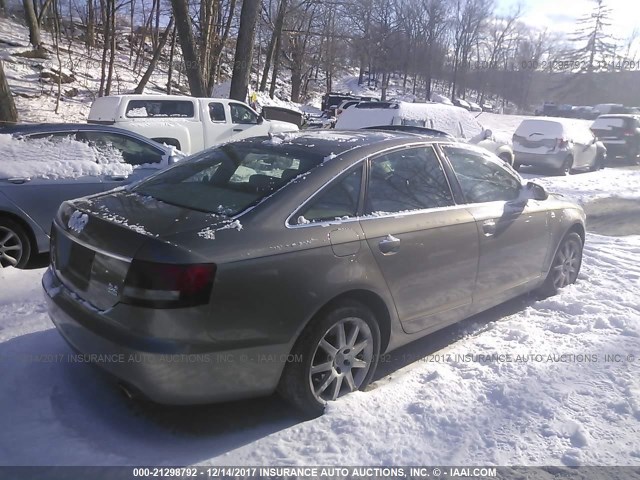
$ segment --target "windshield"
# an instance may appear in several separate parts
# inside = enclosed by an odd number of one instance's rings
[[[298,145],[288,144],[278,144],[275,139],[258,142],[228,144],[214,149],[204,151],[136,186],[133,190],[140,194],[150,196],[167,203],[191,209],[230,216],[239,213],[280,189],[295,177],[310,170],[322,162],[323,157],[307,147],[303,152]]]

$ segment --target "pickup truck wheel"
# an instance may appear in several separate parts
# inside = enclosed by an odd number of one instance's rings
[[[13,221],[8,219],[0,218],[0,268],[12,267],[19,268],[24,268],[27,264],[29,260],[31,252],[31,243],[27,234],[21,226]]]
[[[509,165],[514,166],[514,162],[513,158],[510,154],[506,153],[501,153],[499,156],[499,158]]]
[[[292,359],[285,366],[278,389],[279,393],[288,401],[308,416],[315,417],[323,413],[327,402],[356,390],[363,390],[370,382],[376,368],[380,349],[380,334],[379,327],[372,312],[368,308],[356,301],[344,301],[310,323],[303,332],[292,350]]]

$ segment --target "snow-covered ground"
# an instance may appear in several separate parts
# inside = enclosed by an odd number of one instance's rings
[[[329,406],[324,417],[306,422],[277,397],[201,407],[173,408],[128,402],[116,389],[112,381],[88,365],[68,362],[72,353],[48,320],[39,284],[43,270],[0,270],[0,431],[0,465],[41,465],[214,464],[237,465],[363,464],[592,465],[640,465],[640,301],[640,235],[616,238],[588,234],[582,271],[578,283],[554,297],[538,302],[533,296],[517,299],[384,357],[375,382],[367,392],[350,395]],[[640,197],[638,171],[608,169],[602,172],[537,180],[584,201],[606,192],[610,196]]]

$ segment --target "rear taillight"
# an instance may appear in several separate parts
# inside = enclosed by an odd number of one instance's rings
[[[625,131],[623,135],[626,136],[630,137],[631,136],[635,136],[636,132],[636,131],[632,129],[630,130]]]
[[[561,150],[559,149],[567,148],[569,144],[569,140],[568,140],[565,138],[557,138],[556,141],[556,149]]]
[[[166,264],[133,260],[130,267],[126,278],[121,301],[128,304],[139,306],[159,308],[181,308],[205,304],[209,302],[216,270],[216,264],[190,264],[186,265]]]

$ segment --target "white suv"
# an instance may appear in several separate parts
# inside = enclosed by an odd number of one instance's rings
[[[442,131],[456,138],[481,147],[496,155],[508,164],[513,165],[514,155],[508,139],[502,139],[495,136],[492,131],[484,128],[471,113],[463,108],[437,103],[378,102],[362,102],[346,110],[338,117],[335,128],[349,130],[367,128],[378,126],[400,125],[430,128]]]

